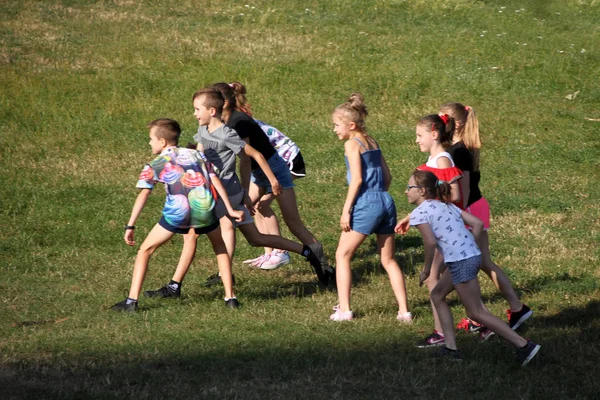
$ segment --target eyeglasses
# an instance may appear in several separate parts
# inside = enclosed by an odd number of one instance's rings
[[[406,188],[407,192],[408,191],[413,188],[422,188],[422,186],[416,185],[407,185]]]

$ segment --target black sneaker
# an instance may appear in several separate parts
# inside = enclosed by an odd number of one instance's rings
[[[449,349],[445,346],[444,345],[441,349],[433,354],[433,357],[437,359],[442,359],[455,362],[457,361],[459,362],[463,361],[461,354],[459,350],[453,350]]]
[[[526,345],[522,348],[516,350],[517,361],[523,366],[527,365],[536,355],[540,351],[541,346],[528,339]]]
[[[222,284],[222,280],[220,275],[219,274],[216,274],[209,276],[206,280],[204,284],[205,287],[210,287],[214,285],[220,285]],[[236,275],[232,274],[232,284],[235,285],[235,276]]]
[[[225,305],[226,307],[234,309],[239,308],[240,305],[237,299],[235,298],[231,298],[227,300],[225,300]]]
[[[167,285],[164,286],[159,289],[154,291],[146,291],[142,294],[146,297],[150,297],[171,298],[178,298],[182,295],[180,289],[174,290],[171,286]]]
[[[132,302],[134,303],[127,304],[127,299],[113,305],[110,309],[114,311],[129,312],[133,312],[137,311],[138,307],[138,303],[136,302]]]
[[[327,286],[331,279],[332,275],[335,276],[335,272],[333,268],[329,266],[328,260],[324,254],[323,247],[320,242],[315,242],[317,243],[312,243],[307,246],[310,251],[310,253],[307,258],[314,270],[320,282]]]
[[[488,328],[482,325],[482,329],[479,332],[479,339],[483,341],[486,341],[492,338],[495,334],[495,332],[494,332]]]
[[[445,344],[445,340],[444,336],[439,333],[435,330],[434,330],[432,334],[416,343],[416,347],[419,348],[424,348],[440,346],[444,346]]]
[[[517,330],[525,321],[531,317],[533,313],[531,309],[527,305],[523,304],[521,310],[517,312],[511,311],[510,309],[506,310],[509,325],[512,330]]]

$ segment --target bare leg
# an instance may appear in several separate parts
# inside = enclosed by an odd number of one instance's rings
[[[436,286],[431,292],[430,297],[439,317],[441,330],[435,329],[444,333],[445,345],[448,349],[456,350],[456,344],[453,319],[451,311],[446,301],[447,295],[451,293],[454,289],[452,282],[452,278],[449,270],[446,270],[442,275]]]
[[[299,215],[295,193],[293,188],[283,189],[283,192],[276,198],[278,202],[284,221],[294,236],[295,236],[305,245],[318,242],[314,236],[304,225]]]
[[[260,233],[281,236],[278,219],[271,207],[271,204],[275,198],[271,192],[261,197],[255,208],[256,212],[254,216],[255,222]],[[270,253],[275,249],[267,246],[265,248],[265,255]]]
[[[303,246],[302,244],[289,240],[280,236],[266,234],[262,234],[257,228],[255,224],[246,224],[238,226],[238,228],[245,237],[250,245],[255,247],[262,246],[270,246],[277,249],[281,249],[293,252],[298,254],[302,254]]]
[[[184,243],[181,255],[175,272],[173,276],[172,280],[181,284],[187,273],[192,263],[195,256],[197,243],[198,236],[192,228],[188,234],[183,235],[183,239]]]
[[[394,257],[395,251],[394,234],[381,235],[377,235],[377,242],[380,254],[380,260],[389,277],[394,294],[399,305],[399,312],[405,314],[409,312],[404,276],[399,266]],[[338,286],[338,293],[339,291],[339,284]]]
[[[431,293],[438,283],[440,276],[440,271],[444,262],[442,254],[436,249],[435,253],[431,268],[430,276],[425,282],[431,295]],[[430,297],[430,301],[432,306],[432,312],[434,319],[434,327],[437,332],[444,333],[435,305],[432,299]]]
[[[482,264],[481,268],[492,280],[509,304],[511,310],[516,311],[521,310],[523,304],[514,290],[508,277],[502,269],[492,261],[489,246],[489,237],[487,231],[484,231],[481,237]]]
[[[504,322],[481,307],[481,294],[478,280],[476,278],[467,282],[455,285],[455,288],[461,301],[466,308],[467,314],[470,318],[480,322],[516,347],[520,348],[526,345],[527,341],[516,333]]]
[[[350,311],[350,301],[352,278],[350,261],[355,251],[366,238],[367,236],[354,231],[350,231],[348,232],[342,232],[336,253],[336,280],[339,302],[339,311],[344,312]]]
[[[150,258],[154,251],[170,239],[175,234],[156,224],[152,229],[144,241],[141,245],[136,257],[130,289],[128,297],[137,300],[147,271]]]
[[[236,228],[232,222],[226,214],[220,220],[220,232],[222,236],[223,241],[226,247],[227,253],[231,260],[233,260],[234,253],[236,245]]]
[[[228,250],[224,242],[219,228],[218,228],[206,234],[210,241],[218,263],[219,271],[225,292],[225,298],[231,298],[235,296],[233,289],[231,266],[231,259],[228,254]]]

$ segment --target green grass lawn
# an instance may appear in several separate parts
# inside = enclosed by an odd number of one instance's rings
[[[600,2],[593,0],[471,0],[251,1],[17,0],[0,2],[0,283],[0,398],[167,398],[262,399],[269,398],[404,399],[408,398],[591,399],[600,394],[597,361],[600,357],[599,193],[600,65]],[[350,323],[333,324],[327,319],[336,300],[336,291],[319,286],[307,263],[295,256],[292,264],[272,272],[251,269],[240,262],[260,254],[240,238],[234,266],[241,309],[232,312],[223,306],[221,287],[203,288],[204,279],[217,270],[207,240],[200,239],[198,255],[183,288],[184,298],[175,301],[141,300],[142,312],[124,316],[107,310],[128,291],[136,250],[123,244],[122,231],[137,193],[135,185],[140,169],[151,157],[145,124],[161,116],[178,119],[184,130],[182,145],[190,141],[197,128],[191,103],[192,93],[209,83],[237,80],[246,84],[255,115],[285,132],[301,146],[309,174],[296,184],[300,211],[307,226],[323,243],[332,261],[339,236],[339,218],[346,192],[343,147],[332,132],[329,113],[353,91],[362,92],[369,108],[368,131],[379,141],[395,178],[391,190],[401,216],[411,211],[403,193],[410,171],[426,159],[414,143],[415,121],[449,101],[461,101],[477,110],[484,139],[481,188],[492,207],[491,251],[496,262],[505,269],[522,298],[535,312],[522,334],[543,344],[540,355],[526,369],[515,366],[513,349],[499,338],[481,344],[475,336],[457,335],[465,361],[459,365],[434,362],[429,351],[413,348],[416,341],[431,332],[433,322],[426,290],[418,286],[418,272],[422,266],[422,243],[416,231],[397,239],[397,256],[407,275],[409,304],[417,319],[412,326],[400,326],[395,319],[397,308],[389,283],[378,262],[374,238],[366,241],[354,259],[353,309],[361,317]],[[143,289],[157,289],[169,280],[183,244],[178,237],[155,254]],[[137,238],[141,240],[159,218],[165,194],[156,191],[138,222]],[[488,308],[499,317],[508,306],[487,278],[481,277],[483,296]],[[457,321],[465,312],[454,295],[450,305]]]

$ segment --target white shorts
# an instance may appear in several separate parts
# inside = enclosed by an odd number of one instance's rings
[[[254,223],[252,216],[247,208],[243,203],[244,195],[243,191],[233,196],[229,196],[230,203],[235,210],[242,211],[244,212],[244,220],[241,222],[236,222],[233,218],[229,217],[236,227],[244,224]],[[217,218],[220,220],[223,216],[228,215],[226,208],[220,197],[215,207]]]

